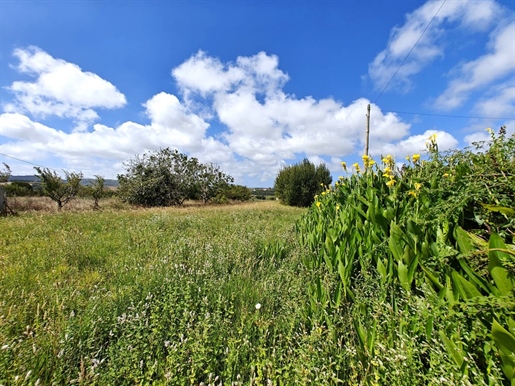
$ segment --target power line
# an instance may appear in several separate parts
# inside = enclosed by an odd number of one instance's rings
[[[10,156],[6,154],[0,153],[1,156],[4,156],[15,160],[29,164],[43,168],[49,169],[52,170],[57,171],[57,170],[52,168],[48,168],[44,166],[30,162],[30,161],[23,160],[12,156]]]
[[[374,102],[375,103],[377,102],[394,78],[409,56],[423,36],[438,14],[439,12],[442,8],[446,1],[447,0],[444,0],[439,8],[422,33],[418,39],[410,50],[397,69],[388,82]]]
[[[453,118],[457,118],[480,119],[485,119],[506,120],[514,120],[515,118],[515,117],[497,117],[475,116],[453,115],[443,114],[439,114],[425,113],[415,112],[397,111],[385,109],[380,109],[374,108],[375,111],[389,110],[387,111],[389,112],[401,114],[419,115],[428,116],[442,117]]]

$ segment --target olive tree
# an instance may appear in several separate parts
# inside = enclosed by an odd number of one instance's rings
[[[2,164],[4,165],[3,169],[0,169],[0,183],[3,182],[8,182],[9,179],[11,175],[11,170],[9,166],[5,163]]]
[[[37,176],[41,182],[43,194],[57,203],[59,210],[76,196],[80,189],[81,183],[83,176],[81,172],[77,173],[64,171],[67,180],[63,180],[56,172],[46,168],[42,169],[39,167],[34,167],[38,173]]]
[[[196,188],[198,197],[205,203],[217,196],[221,192],[228,188],[230,183],[234,181],[232,177],[222,172],[218,166],[211,163],[209,164],[200,164],[198,170],[196,181]]]
[[[232,177],[222,173],[218,167],[212,164],[206,165],[199,162],[197,158],[191,158],[175,149],[166,148],[161,150],[138,155],[124,164],[126,168],[126,173],[118,175],[119,187],[119,196],[126,202],[133,204],[148,206],[157,206],[182,205],[186,199],[198,197],[206,202],[216,194],[218,190],[224,183],[231,181]]]
[[[275,193],[282,203],[293,206],[306,207],[312,204],[314,200],[314,196],[324,190],[332,182],[332,178],[330,172],[324,163],[316,166],[307,159],[305,159],[299,163],[285,167],[281,170],[276,178],[274,185]]]

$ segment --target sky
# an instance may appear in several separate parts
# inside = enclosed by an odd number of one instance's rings
[[[9,165],[14,175],[34,175],[34,164],[61,171],[82,172],[86,178],[100,175],[110,179],[126,171],[124,163],[140,154],[170,147],[206,163],[216,163],[239,184],[254,187],[271,187],[280,169],[306,158],[316,164],[325,163],[335,179],[344,174],[340,162],[355,163],[364,155],[367,105],[371,104],[370,129],[370,155],[377,160],[390,153],[401,163],[408,154],[423,153],[428,136],[436,134],[440,150],[461,149],[488,138],[487,127],[497,130],[505,124],[509,134],[515,133],[515,2],[502,0],[439,0],[435,1],[399,0],[310,0],[133,1],[0,0],[0,161]]]

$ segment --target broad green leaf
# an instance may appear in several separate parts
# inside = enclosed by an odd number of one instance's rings
[[[495,287],[479,276],[472,269],[463,258],[458,258],[458,262],[463,270],[468,276],[470,280],[471,280],[482,289],[489,294],[492,294],[496,296],[500,293]]]
[[[509,255],[497,249],[506,249],[506,246],[500,237],[496,233],[492,233],[489,242],[489,260],[488,269],[501,295],[505,296],[510,295],[514,284],[514,279],[507,269],[502,266],[501,261],[510,259]]]
[[[444,344],[447,351],[451,356],[456,364],[460,367],[463,365],[464,359],[464,355],[462,351],[458,349],[452,340],[451,340],[447,337],[443,331],[439,331],[439,335],[441,339]]]
[[[420,267],[424,272],[426,276],[435,287],[439,290],[440,290],[445,287],[439,282],[439,281],[435,275],[429,269],[425,267],[421,264],[419,264]]]
[[[484,208],[490,211],[497,212],[498,212],[505,215],[509,217],[515,217],[515,209],[507,207],[496,205],[485,204],[481,204]]]
[[[398,273],[399,281],[401,285],[406,291],[410,291],[410,283],[408,279],[408,269],[406,265],[401,261],[399,261],[398,264]]]
[[[382,262],[380,257],[378,257],[377,262],[377,270],[381,276],[381,279],[383,283],[386,282],[387,278],[387,273],[386,268]]]
[[[461,228],[462,227],[457,226],[454,231],[454,236],[458,244],[459,251],[463,254],[467,254],[475,249],[469,236],[468,237],[468,232],[467,232]]]
[[[505,329],[494,319],[492,326],[492,335],[497,347],[505,353],[509,357],[512,362],[512,366],[515,366],[515,337],[509,332]]]
[[[460,295],[464,299],[470,299],[474,297],[481,296],[481,294],[472,283],[467,280],[460,275],[455,271],[453,270],[451,275],[452,275],[453,282]]]
[[[392,253],[397,261],[402,261],[404,252],[404,249],[402,245],[402,235],[403,233],[399,226],[393,222],[392,223],[390,229],[389,248]]]

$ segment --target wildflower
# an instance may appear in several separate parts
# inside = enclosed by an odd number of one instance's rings
[[[411,195],[416,198],[417,197],[417,193],[415,191],[411,190],[409,192],[408,190],[408,195]]]
[[[315,203],[318,208],[320,208],[321,204],[321,202],[320,201],[316,201],[316,203]]]
[[[347,169],[346,162],[342,161],[341,164],[344,170],[347,171]]]
[[[345,178],[343,176],[339,176],[338,178],[339,180],[343,180]]]
[[[370,159],[369,164],[369,166],[372,166],[377,163],[372,159]]]
[[[362,158],[364,165],[365,168],[368,168],[370,163],[370,157],[367,155],[363,155]]]
[[[336,205],[336,211],[339,211],[340,209],[340,205]]]
[[[259,310],[261,308],[261,304],[259,303],[258,302],[255,306],[256,310]]]
[[[419,155],[421,154],[414,154],[412,157],[413,162],[416,163],[419,161],[421,156]]]
[[[322,183],[320,183],[320,186],[324,187],[324,184]]]
[[[314,197],[315,201],[318,197],[318,195],[315,195]]]
[[[429,137],[429,140],[433,143],[435,143],[436,142],[437,134],[435,133],[433,134]]]
[[[422,186],[422,184],[420,183],[416,183],[414,184],[416,191],[419,191]]]
[[[320,194],[325,195],[328,193],[325,191],[324,191]]]
[[[393,187],[396,182],[395,179],[391,178],[393,179],[391,179],[385,184],[389,187]]]
[[[449,176],[449,174],[448,173],[444,173],[443,176],[444,178],[448,178]]]
[[[408,161],[410,161],[410,156],[408,155],[404,158]]]
[[[489,134],[493,134],[493,131],[490,127],[485,130],[488,131]]]
[[[360,171],[360,167],[358,163],[354,163],[353,166],[356,170],[357,173],[361,172]]]
[[[392,172],[390,167],[385,167],[383,171],[384,171],[385,174],[390,174]]]

